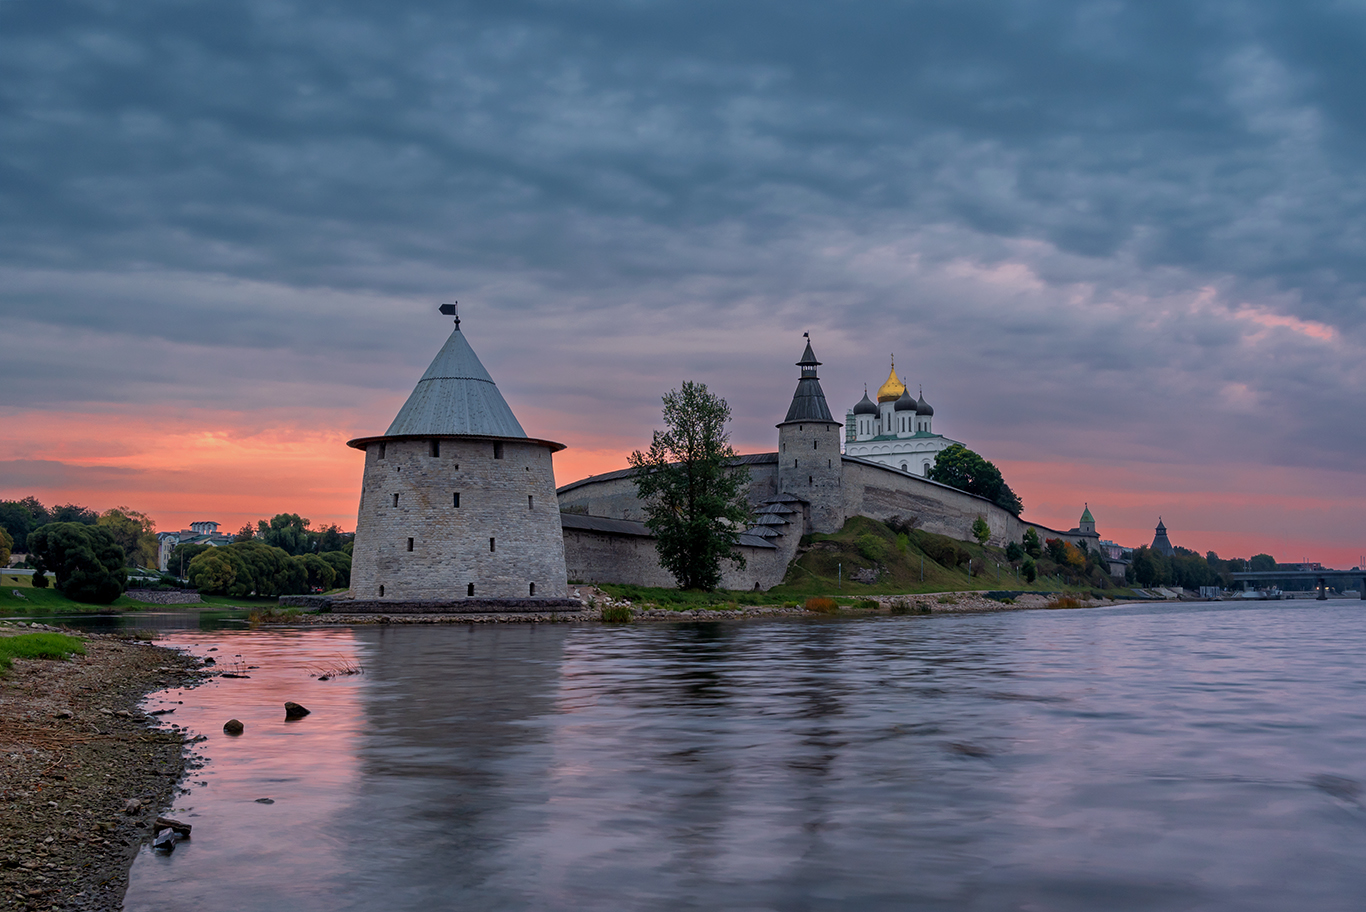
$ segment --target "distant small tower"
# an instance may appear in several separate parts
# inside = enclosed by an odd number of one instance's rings
[[[1160,516],[1159,521],[1155,531],[1155,537],[1151,546],[1151,550],[1157,551],[1165,555],[1171,555],[1174,549],[1168,537],[1167,530]]]
[[[815,357],[808,338],[803,357],[797,364],[801,369],[801,375],[785,420],[777,425],[779,432],[779,493],[795,496],[809,504],[810,532],[829,533],[838,531],[844,524],[844,512],[840,442],[840,423],[833,419],[818,378],[817,367],[821,364]]]
[[[1084,504],[1084,510],[1079,522],[1078,531],[1084,534],[1096,534],[1095,521],[1089,510],[1089,504]]]
[[[564,445],[528,437],[462,333],[457,317],[455,328],[384,435],[350,440],[348,445],[366,452],[352,567],[352,599],[394,602],[565,598],[568,589],[563,540],[551,455]],[[453,305],[444,305],[441,312],[454,315]]]

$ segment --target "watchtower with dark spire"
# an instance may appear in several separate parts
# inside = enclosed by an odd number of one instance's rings
[[[1156,551],[1168,556],[1172,554],[1174,550],[1168,536],[1167,530],[1160,516],[1159,522],[1155,530],[1155,537],[1151,546],[1151,550]]]
[[[803,357],[797,364],[801,369],[800,378],[785,419],[779,424],[778,483],[779,493],[796,497],[809,506],[809,532],[836,533],[843,525],[845,516],[840,445],[841,424],[833,419],[819,381],[817,370],[821,363],[815,357],[808,337]]]

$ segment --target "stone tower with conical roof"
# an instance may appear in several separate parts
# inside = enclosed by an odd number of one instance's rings
[[[835,533],[844,525],[845,511],[842,486],[842,467],[840,447],[840,423],[833,419],[818,378],[817,369],[821,362],[816,360],[808,337],[804,354],[797,364],[801,369],[799,381],[785,419],[779,424],[778,483],[779,493],[797,498],[808,504],[808,532]]]
[[[466,602],[490,605],[565,598],[567,585],[564,550],[551,454],[564,445],[528,437],[461,331],[458,317],[454,329],[384,435],[348,441],[366,455],[352,566],[352,599],[390,603],[400,612],[405,602],[427,605],[413,610],[440,610],[432,605]]]

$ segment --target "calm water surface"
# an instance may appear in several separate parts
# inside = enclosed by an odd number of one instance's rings
[[[165,719],[209,736],[199,750],[207,760],[174,812],[195,825],[194,838],[169,856],[140,855],[125,906],[131,910],[685,910],[1184,910],[1360,909],[1366,887],[1366,674],[1366,608],[1358,601],[1161,606],[980,616],[619,627],[499,626],[176,632],[167,641],[242,667],[252,676],[154,696],[147,708],[175,707]],[[319,681],[309,675],[349,663],[365,673]],[[303,702],[313,714],[286,724],[283,701]],[[233,716],[247,724],[243,737],[224,736],[221,724]]]

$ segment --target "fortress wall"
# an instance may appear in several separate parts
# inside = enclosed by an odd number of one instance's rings
[[[1077,545],[1084,540],[1094,549],[1099,536],[1060,532],[1023,521],[987,500],[898,470],[853,459],[844,459],[840,486],[845,517],[864,515],[884,522],[895,517],[915,521],[915,527],[961,540],[972,540],[971,526],[978,515],[984,516],[992,533],[988,542],[999,547],[1021,539],[1027,527],[1036,527],[1041,538],[1061,538]],[[569,577],[591,583],[612,583],[672,587],[674,578],[659,566],[653,537],[565,529],[563,533]],[[803,529],[800,513],[784,535],[772,540],[777,549],[741,548],[748,562],[745,571],[723,563],[723,587],[729,589],[768,589],[781,583],[791,560],[795,558]],[[590,515],[643,521],[644,516],[629,474],[613,474],[575,484],[562,494],[561,505],[577,508]],[[751,503],[759,504],[776,494],[777,463],[751,464]]]
[[[642,522],[646,519],[632,479],[628,474],[610,473],[609,477],[598,479],[589,478],[558,494],[560,510],[596,516]]]
[[[594,585],[608,583],[670,588],[675,584],[673,577],[659,565],[654,539],[649,537],[614,534],[564,528],[563,533],[568,579]]]
[[[917,528],[965,541],[973,540],[971,528],[978,514],[984,517],[991,531],[988,543],[1002,548],[1010,541],[1020,541],[1026,529],[1034,527],[1042,539],[1061,538],[1076,545],[1084,540],[1093,551],[1100,536],[1057,531],[1038,524],[1025,521],[983,498],[910,474],[886,467],[846,459],[844,466],[845,507],[847,516],[863,515],[883,521],[896,517],[909,520],[914,516]]]
[[[565,529],[563,535],[569,578],[591,584],[609,583],[667,588],[675,587],[674,577],[659,564],[654,538],[640,536]],[[747,562],[743,571],[731,562],[722,562],[722,588],[752,590],[756,585],[765,590],[780,583],[799,539],[799,535],[792,538],[791,546],[774,549],[739,547]]]
[[[439,456],[431,457],[429,440],[390,440],[385,443],[385,458],[379,459],[379,442],[367,445],[352,569],[352,591],[356,598],[394,600],[458,599],[467,597],[469,583],[475,583],[474,598],[527,598],[534,582],[536,597],[564,597],[567,592],[563,540],[550,451],[545,445],[503,439],[503,459],[494,458],[494,441],[475,438],[441,438]],[[461,493],[460,507],[454,507],[454,493]]]
[[[641,502],[637,497],[635,484],[629,472],[612,472],[598,478],[589,478],[566,487],[559,495],[560,509],[589,515],[642,522],[646,519]],[[763,503],[777,494],[777,462],[747,465],[750,475],[749,501],[753,504]]]

